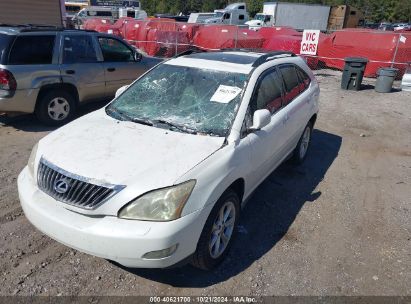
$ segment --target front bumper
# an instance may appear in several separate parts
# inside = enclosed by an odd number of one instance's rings
[[[20,174],[18,178],[18,189],[20,201],[25,214],[29,221],[42,232],[54,239],[68,246],[86,253],[114,261],[127,267],[152,268],[163,268],[171,266],[190,256],[195,250],[205,219],[208,215],[209,210],[205,209],[192,213],[174,221],[166,222],[155,222],[119,219],[113,216],[89,216],[77,213],[64,208],[64,203],[59,202],[38,189],[33,178],[26,167]],[[143,259],[143,255],[148,252],[166,249],[178,243],[177,249],[171,256],[155,260]]]
[[[14,112],[29,113],[33,113],[35,108],[37,98],[39,89],[29,89],[27,90],[16,90],[12,97],[0,97],[0,112]]]

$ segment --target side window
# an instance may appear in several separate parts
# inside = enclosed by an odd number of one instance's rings
[[[284,103],[286,104],[290,103],[293,99],[299,95],[300,91],[299,84],[299,80],[297,75],[297,71],[294,65],[282,65],[284,66],[280,66],[280,71],[284,81],[285,87],[285,94]]]
[[[239,15],[239,20],[244,20],[245,18],[245,16],[243,15]]]
[[[274,70],[263,76],[262,80],[259,83],[252,102],[253,111],[261,109],[268,109],[272,113],[274,113],[280,109],[282,105],[282,90],[281,79],[278,74],[277,70]]]
[[[112,15],[111,11],[97,11],[96,14],[96,16],[103,17],[111,17]]]
[[[9,55],[8,63],[11,64],[21,65],[30,64],[52,64],[53,51],[55,40],[55,35],[45,35],[41,36],[35,35],[28,35],[26,36],[19,36],[16,38]]]
[[[63,52],[63,63],[67,64],[78,63],[92,63],[97,62],[97,58],[95,50],[93,44],[92,37],[85,35],[68,35],[64,37]]]
[[[298,67],[296,67],[298,76],[299,76],[300,84],[300,92],[302,92],[306,90],[309,86],[311,81],[310,77],[307,74],[307,73],[300,68]]]
[[[115,39],[102,37],[99,37],[99,43],[101,47],[105,63],[106,62],[121,62],[134,61],[133,53],[131,49],[121,42]]]

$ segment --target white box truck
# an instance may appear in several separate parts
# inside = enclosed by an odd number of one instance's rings
[[[266,2],[263,6],[263,13],[258,13],[253,20],[246,22],[250,29],[256,30],[264,26],[289,26],[299,30],[308,29],[314,29],[323,31],[327,30],[329,16],[331,7],[330,6],[311,4],[277,2]]]

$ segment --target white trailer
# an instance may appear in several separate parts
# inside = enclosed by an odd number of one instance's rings
[[[266,2],[263,6],[263,12],[256,15],[254,19],[245,23],[252,29],[257,29],[264,26],[289,26],[299,30],[308,29],[312,29],[325,31],[327,29],[329,16],[331,7],[330,6],[311,4],[277,2]]]
[[[210,12],[208,13],[191,13],[187,22],[190,23],[204,23],[204,21],[215,16],[215,14],[214,12]]]
[[[218,24],[243,25],[248,21],[249,17],[246,8],[246,3],[241,2],[239,3],[234,3],[229,5],[225,8],[220,10],[215,10],[214,13],[192,13],[189,18],[188,23],[195,23]]]

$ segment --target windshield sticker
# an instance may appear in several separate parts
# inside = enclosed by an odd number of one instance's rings
[[[220,85],[214,94],[211,98],[211,101],[215,102],[224,103],[226,104],[230,102],[235,98],[236,98],[241,91],[241,88],[230,86]]]

